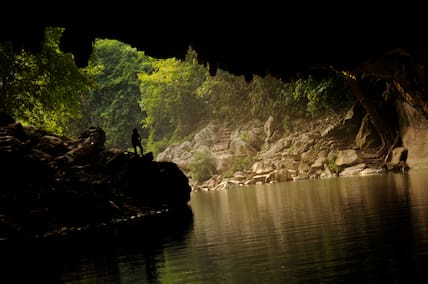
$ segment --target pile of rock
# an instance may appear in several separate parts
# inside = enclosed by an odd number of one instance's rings
[[[230,130],[218,123],[212,122],[203,129],[191,140],[178,145],[172,145],[158,155],[157,160],[175,162],[190,178],[190,183],[193,190],[208,190],[223,189],[231,185],[247,185],[259,183],[267,183],[293,181],[305,179],[328,178],[357,175],[383,174],[389,171],[398,171],[407,170],[407,147],[396,147],[392,149],[388,158],[370,155],[370,151],[375,150],[378,142],[372,131],[361,126],[363,118],[362,114],[358,116],[349,110],[336,113],[329,113],[316,119],[304,121],[294,127],[294,131],[282,133],[273,127],[271,118],[264,122],[257,120],[252,120]],[[200,182],[191,179],[190,165],[194,154],[204,150],[209,151],[215,162],[216,172],[207,180]],[[253,163],[245,169],[234,171],[233,165],[242,158],[251,158]],[[220,142],[225,151],[220,152],[216,151]],[[222,138],[226,132],[228,139]],[[228,141],[226,148],[224,140]]]

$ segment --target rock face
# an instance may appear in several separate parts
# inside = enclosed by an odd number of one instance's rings
[[[409,154],[407,158],[407,164],[412,168],[428,167],[428,120],[419,112],[416,109],[405,102],[400,102],[396,104],[399,113],[400,133],[403,141],[403,145],[407,148]]]
[[[270,117],[264,123],[258,120],[254,120],[232,129],[227,129],[223,126],[214,124],[210,122],[207,127],[201,130],[204,135],[196,134],[194,138],[179,145],[172,145],[158,155],[157,160],[169,161],[181,165],[186,165],[199,150],[202,143],[206,150],[210,152],[216,166],[216,172],[206,180],[197,180],[193,178],[192,171],[187,168],[181,168],[189,177],[192,190],[207,190],[224,189],[229,186],[292,181],[305,179],[328,178],[361,175],[384,174],[389,171],[394,172],[408,170],[411,162],[412,167],[426,165],[427,155],[419,156],[415,153],[425,153],[426,145],[424,120],[416,114],[412,108],[401,108],[406,112],[402,114],[400,122],[403,140],[402,145],[394,145],[387,156],[379,156],[374,153],[381,143],[362,109],[354,106],[350,110],[344,109],[337,112],[327,113],[315,119],[303,122],[295,131],[273,134],[273,130],[268,127],[272,122]],[[227,139],[223,139],[222,133],[226,133]],[[207,129],[217,129],[217,131],[207,131]],[[419,131],[422,136],[418,140]],[[181,159],[186,156],[186,160]]]
[[[0,126],[0,179],[2,184],[0,188],[0,236],[6,238],[16,236],[41,236],[51,234],[61,229],[65,230],[109,222],[115,220],[144,215],[153,210],[163,211],[186,206],[190,198],[191,188],[186,177],[175,163],[169,162],[155,162],[151,153],[147,153],[143,157],[118,149],[104,149],[105,133],[101,128],[94,127],[87,130],[75,141],[60,137],[36,127],[24,126],[16,122],[8,121]]]

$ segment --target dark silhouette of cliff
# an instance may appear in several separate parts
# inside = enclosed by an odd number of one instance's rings
[[[52,134],[38,127],[22,126],[18,121],[10,124],[0,126],[0,178],[1,182],[0,197],[0,236],[5,238],[22,237],[44,237],[71,233],[124,220],[139,219],[156,212],[160,214],[188,206],[191,190],[187,178],[174,163],[153,161],[152,153],[147,153],[141,157],[121,149],[105,150],[105,133],[100,127],[92,127],[82,133],[78,140],[72,140]]]

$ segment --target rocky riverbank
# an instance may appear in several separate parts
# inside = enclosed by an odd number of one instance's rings
[[[54,237],[124,222],[135,221],[142,218],[171,211],[186,206],[190,198],[191,189],[188,179],[174,162],[155,162],[151,153],[140,156],[121,149],[104,149],[105,133],[101,128],[93,127],[82,133],[78,139],[74,140],[58,136],[34,126],[25,126],[2,113],[0,129],[0,238],[15,238]]]
[[[281,130],[278,124],[271,117],[265,121],[252,120],[238,127],[233,128],[213,121],[195,135],[193,139],[177,145],[172,145],[158,155],[157,160],[162,161],[173,161],[188,175],[193,190],[206,190],[223,189],[231,185],[243,185],[301,180],[302,179],[327,178],[342,176],[381,174],[391,171],[401,171],[409,168],[406,162],[408,149],[398,142],[386,155],[377,155],[377,150],[380,146],[381,142],[369,121],[367,115],[360,107],[355,106],[351,108],[325,114],[313,119],[303,119],[294,121],[288,131]],[[210,178],[201,181],[192,180],[191,166],[196,153],[209,153],[215,168]]]

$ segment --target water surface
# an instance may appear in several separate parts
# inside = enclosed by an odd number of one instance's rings
[[[137,226],[109,234],[108,238],[99,236],[89,241],[28,244],[12,254],[12,249],[7,249],[8,264],[2,267],[15,275],[15,279],[30,275],[37,280],[61,283],[319,283],[323,282],[368,283],[428,283],[428,170],[412,170],[405,174],[392,174],[362,177],[345,177],[321,180],[310,180],[233,188],[225,190],[192,193],[188,211],[185,215],[175,214],[170,218],[142,227]]]

